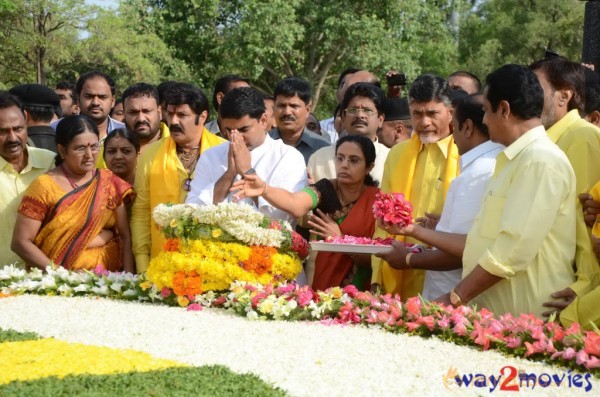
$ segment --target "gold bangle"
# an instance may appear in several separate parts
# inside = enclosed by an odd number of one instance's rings
[[[267,191],[268,185],[265,181],[265,187],[262,193],[261,192],[261,196],[265,194]]]
[[[414,253],[415,252],[410,252],[406,255],[405,260],[406,266],[408,267],[412,266],[410,264],[410,260],[412,256]]]

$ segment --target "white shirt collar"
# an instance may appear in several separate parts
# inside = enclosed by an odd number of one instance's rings
[[[492,151],[505,148],[501,145],[493,142],[489,140],[473,148],[467,152],[463,154],[460,158],[460,165],[461,171],[468,166],[477,159],[482,156]]]

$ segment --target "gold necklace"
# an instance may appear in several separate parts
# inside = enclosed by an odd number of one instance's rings
[[[192,180],[191,175],[194,171],[198,161],[199,157],[199,150],[200,146],[196,146],[188,149],[177,147],[177,155],[185,169],[187,174],[187,178],[184,181],[182,185],[182,189],[188,193],[191,189],[191,182]]]

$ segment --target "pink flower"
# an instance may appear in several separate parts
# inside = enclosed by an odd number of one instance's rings
[[[584,366],[588,369],[600,368],[600,359],[594,356],[593,356],[589,358],[589,360],[584,363]]]
[[[488,350],[490,343],[490,336],[487,332],[487,330],[483,328],[480,322],[476,320],[474,323],[474,331],[470,335],[471,338],[474,338],[474,343],[483,346],[483,350]]]
[[[226,297],[224,296],[219,296],[219,297],[215,299],[212,303],[213,306],[217,307],[223,305],[226,301]]]
[[[313,298],[313,292],[309,290],[307,290],[298,294],[297,302],[299,306],[304,307],[310,304],[310,302]]]
[[[423,316],[425,317],[420,317],[417,321],[421,324],[426,326],[429,330],[433,330],[435,326],[435,318],[434,320],[433,316]]]
[[[94,269],[94,274],[98,276],[107,276],[109,273],[103,264],[98,264]]]
[[[579,365],[583,365],[589,361],[590,359],[589,355],[583,350],[581,350],[577,352],[576,357],[576,363]]]
[[[410,332],[412,332],[419,328],[422,325],[416,322],[406,322],[405,324]]]
[[[510,336],[506,338],[505,337],[506,346],[512,349],[514,349],[520,347],[521,347],[522,343],[521,338],[517,336]]]
[[[600,357],[600,336],[597,332],[591,331],[587,331],[584,342],[584,349],[586,353],[599,357]]]
[[[567,348],[566,350],[562,351],[558,351],[554,353],[551,357],[553,359],[561,358],[568,361],[573,360],[576,356],[577,352],[572,348]]]
[[[343,288],[343,292],[347,294],[348,294],[349,297],[354,298],[358,292],[358,290],[355,285],[350,284]]]
[[[165,287],[163,287],[161,291],[161,296],[164,298],[166,298],[170,296],[172,292],[169,288]]]
[[[203,310],[203,308],[200,304],[196,303],[194,303],[187,306],[187,311],[199,311]]]
[[[295,288],[294,284],[287,284],[279,286],[276,290],[278,294],[285,294],[294,291]]]
[[[441,319],[438,320],[438,326],[442,329],[447,330],[445,329],[449,329],[450,323],[450,319],[445,315],[443,315]]]
[[[389,224],[396,224],[402,227],[409,226],[412,222],[412,204],[408,201],[407,201],[402,193],[392,193],[390,194],[378,193],[372,209],[375,218]]]
[[[420,298],[417,296],[409,298],[406,302],[404,307],[406,307],[408,312],[411,314],[415,316],[419,316],[420,314],[421,309],[422,305]]]

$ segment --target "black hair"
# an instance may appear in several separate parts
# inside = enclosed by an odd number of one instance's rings
[[[107,74],[97,70],[93,70],[84,74],[80,76],[76,83],[75,91],[76,90],[78,95],[80,95],[84,85],[86,81],[95,78],[100,78],[104,79],[109,86],[112,94],[114,96],[116,92],[116,85],[114,80]]]
[[[0,91],[0,109],[6,109],[14,106],[18,108],[24,116],[24,108],[22,103],[18,97],[12,94],[7,91]]]
[[[371,83],[355,83],[349,87],[345,93],[344,97],[342,101],[342,109],[346,109],[353,98],[357,96],[364,97],[371,99],[374,103],[377,111],[379,115],[385,114],[385,94],[382,89]]]
[[[466,77],[472,79],[475,83],[476,89],[477,87],[477,92],[481,92],[481,82],[479,78],[474,74],[468,71],[460,70],[451,74],[449,77]]]
[[[564,89],[573,91],[573,95],[567,105],[568,110],[576,109],[581,112],[584,112],[585,90],[585,81],[584,66],[560,56],[550,57],[535,62],[530,65],[530,69],[534,71],[539,70],[544,74],[554,91]]]
[[[368,138],[363,136],[355,135],[345,135],[336,142],[335,151],[336,156],[337,152],[341,144],[348,142],[356,143],[360,147],[363,154],[365,158],[365,166],[368,167],[374,165],[376,157],[376,152],[375,147],[372,141]],[[370,186],[378,186],[378,182],[374,180],[369,172],[365,177],[364,184]]]
[[[275,101],[275,97],[272,95],[264,93],[262,93],[263,97],[263,100],[268,100]]]
[[[229,74],[218,79],[215,83],[212,99],[212,103],[215,111],[219,111],[219,105],[217,99],[217,94],[220,92],[224,94],[224,95],[228,93],[231,89],[232,83],[240,82],[244,82],[249,84],[249,80],[239,75]]]
[[[115,109],[118,106],[116,105],[122,104],[124,108],[124,102],[123,98],[119,98],[115,101],[114,105],[111,109],[109,115],[110,116],[112,117],[114,113]]]
[[[111,131],[106,137],[103,144],[105,148],[107,147],[109,142],[113,139],[117,137],[121,137],[125,139],[134,146],[136,153],[139,153],[141,147],[137,136],[127,129],[125,128],[118,128]],[[105,150],[102,157],[106,158],[106,152]]]
[[[70,92],[69,96],[70,96],[73,103],[77,103],[78,102],[77,95],[77,91],[75,85],[69,82],[65,81],[60,81],[62,82],[57,83],[55,87],[55,89],[65,90],[69,90]]]
[[[342,109],[342,104],[337,104],[335,108],[333,113],[333,117],[334,119],[341,113]]]
[[[456,104],[454,114],[457,120],[459,128],[462,128],[462,126],[467,119],[471,120],[476,128],[489,138],[489,133],[487,127],[483,122],[484,113],[483,108],[483,98],[482,94],[472,94],[464,97]]]
[[[586,85],[585,92],[585,114],[590,115],[594,111],[600,111],[600,84],[596,83],[597,84],[590,84]]]
[[[164,81],[159,84],[156,88],[158,93],[158,103],[161,104],[165,101],[168,91],[179,83],[176,81]]]
[[[417,77],[413,83],[409,91],[409,101],[419,102],[420,103],[433,101],[442,102],[449,106],[451,106],[450,87],[447,81],[442,77],[430,74],[424,74]]]
[[[55,141],[57,145],[62,145],[63,147],[67,147],[77,135],[87,132],[91,132],[99,137],[98,127],[94,121],[88,117],[83,115],[72,115],[64,118],[57,124],[56,129]],[[61,164],[63,161],[62,157],[58,154],[55,161],[57,166]]]
[[[511,113],[523,120],[527,120],[541,117],[544,101],[544,93],[538,79],[531,69],[523,65],[511,64],[507,64],[495,70],[486,77],[486,86],[487,91],[486,96],[491,105],[492,111],[496,111],[501,101],[508,101]]]
[[[463,99],[469,95],[467,92],[462,89],[458,88],[456,89],[450,89],[450,93],[451,103],[452,107],[456,107],[458,103],[462,101]]]
[[[239,87],[228,92],[223,98],[219,112],[222,119],[240,119],[247,115],[254,119],[259,119],[266,111],[263,95],[255,89],[248,87]]]
[[[196,119],[197,121],[201,113],[205,111],[209,114],[209,109],[207,97],[201,89],[191,84],[185,83],[176,83],[167,90],[165,101],[167,105],[173,105],[177,106],[186,104],[189,105],[196,115]]]
[[[348,68],[341,73],[338,79],[337,86],[339,88],[345,76],[350,75],[348,74],[353,74],[357,72],[362,70],[363,69],[355,68]]]
[[[277,96],[292,97],[296,95],[307,105],[311,102],[312,93],[310,85],[307,81],[300,78],[294,77],[286,77],[277,84],[274,91],[274,96],[277,97]]]
[[[131,85],[126,88],[123,93],[121,97],[123,103],[129,98],[138,98],[142,97],[155,98],[157,105],[160,103],[159,98],[159,94],[157,89],[154,85],[142,82]]]
[[[32,120],[38,122],[50,123],[52,120],[57,110],[56,106],[50,105],[44,106],[30,105],[26,104],[22,106],[28,113]],[[61,110],[61,116],[62,114],[62,108]]]

